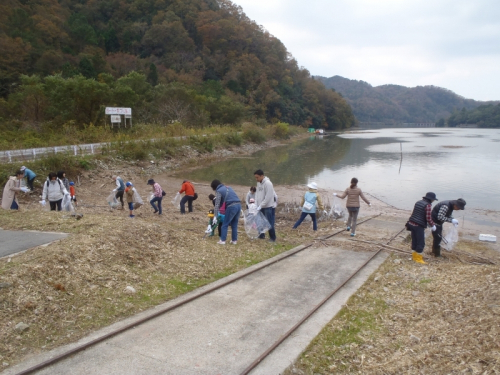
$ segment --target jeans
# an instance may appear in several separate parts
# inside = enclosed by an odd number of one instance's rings
[[[49,201],[51,211],[55,211],[57,207],[57,211],[61,211],[62,209],[62,199],[61,199],[57,201]]]
[[[181,214],[184,214],[185,212],[185,204],[187,201],[188,205],[188,210],[189,212],[193,212],[192,203],[194,199],[194,197],[185,195],[181,200],[180,203],[180,210]]]
[[[298,221],[294,224],[293,229],[296,229],[303,221],[307,216],[308,215],[310,215],[312,219],[313,223],[313,230],[315,231],[317,230],[317,226],[316,213],[312,213],[302,212],[300,217]]]
[[[351,233],[355,233],[357,221],[357,219],[359,211],[359,207],[347,207],[347,208],[349,215],[347,222],[347,226],[350,227],[351,227]]]
[[[408,224],[408,226],[411,230],[411,234],[412,244],[411,248],[418,253],[422,253],[424,249],[425,245],[425,228],[419,227],[421,226],[415,226],[411,224]]]
[[[13,199],[10,209],[13,210],[18,210],[19,208],[19,207],[16,201],[14,200]]]
[[[117,191],[115,196],[118,200],[119,197],[121,203],[122,209],[124,205],[124,203],[123,199],[124,191],[122,190],[118,191]]]
[[[269,231],[269,236],[271,240],[272,241],[276,241],[276,237],[274,225],[275,225],[275,208],[269,207],[267,208],[262,208],[261,211],[264,215],[270,224],[271,225],[271,229]],[[259,237],[260,239],[264,239],[265,237],[265,233],[262,233]]]
[[[241,203],[234,203],[227,207],[226,208],[224,221],[222,225],[221,232],[221,241],[226,241],[228,229],[229,226],[231,226],[232,233],[231,234],[231,241],[237,241],[238,233],[238,222],[241,210]]]
[[[30,189],[30,190],[34,190],[34,188],[33,183],[35,178],[31,179],[27,179],[27,184]]]
[[[163,197],[157,197],[155,196],[150,202],[151,205],[155,211],[155,212],[159,211],[160,216],[162,213],[162,201]],[[155,203],[157,202],[158,202],[156,206]]]

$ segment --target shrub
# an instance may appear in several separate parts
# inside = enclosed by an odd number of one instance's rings
[[[290,137],[290,133],[289,124],[287,123],[280,122],[271,126],[270,131],[272,137],[276,139],[287,139]]]
[[[214,148],[214,143],[211,137],[195,136],[190,136],[189,139],[189,144],[194,147],[197,151],[201,153],[208,152],[213,152]]]
[[[225,135],[225,139],[228,144],[236,146],[241,146],[243,142],[243,138],[242,137],[239,133],[235,132],[232,132]]]
[[[243,138],[249,141],[257,144],[261,144],[265,142],[266,140],[266,136],[263,130],[258,127],[254,125],[248,125],[244,127],[243,134]]]

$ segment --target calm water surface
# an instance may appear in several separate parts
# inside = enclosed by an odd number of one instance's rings
[[[408,209],[428,191],[434,191],[440,200],[463,198],[467,201],[467,208],[476,208],[500,210],[500,129],[422,129],[395,128],[352,132],[320,138],[314,137],[288,145],[260,151],[247,158],[233,158],[193,172],[187,177],[196,181],[210,181],[216,178],[228,184],[254,185],[253,172],[261,167],[274,184],[306,184],[314,180],[322,188],[344,190],[352,177],[357,177],[363,190],[397,207]],[[403,158],[400,170],[402,144]]]

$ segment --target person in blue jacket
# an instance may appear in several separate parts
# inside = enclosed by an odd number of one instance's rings
[[[302,208],[302,212],[300,217],[298,221],[294,224],[293,229],[296,229],[309,214],[312,218],[313,224],[313,230],[315,231],[317,230],[316,203],[321,211],[324,208],[319,195],[318,196],[317,190],[318,188],[316,183],[313,182],[307,185],[309,189],[303,196],[301,204]]]
[[[20,169],[24,174],[23,178],[26,178],[27,180],[27,184],[30,190],[33,191],[34,189],[33,182],[37,175],[32,171],[24,166],[23,165]]]

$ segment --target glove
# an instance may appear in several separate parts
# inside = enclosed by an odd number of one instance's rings
[[[116,192],[117,191],[116,187],[114,190],[113,188],[113,192]]]
[[[431,231],[434,231],[432,232],[436,231],[437,227],[436,229],[436,225],[435,225],[431,227]]]
[[[20,190],[25,193],[28,193],[30,190],[29,189],[25,187],[21,187]]]
[[[40,201],[40,204],[43,206],[47,205],[46,204],[46,202],[47,201],[44,200]]]
[[[327,215],[328,214],[326,210],[323,210],[323,214]]]
[[[211,227],[211,225],[208,225],[206,230],[205,233],[210,234],[212,232]]]
[[[217,218],[214,217],[212,223],[212,225],[217,225],[218,220],[217,222]]]
[[[458,220],[454,219],[452,219],[452,224],[456,227],[457,227],[459,223]]]
[[[177,192],[176,197],[180,195],[180,194],[181,193]]]
[[[337,193],[333,193],[334,196],[337,196]]]
[[[371,203],[367,204],[371,207]]]
[[[257,211],[261,211],[262,207],[260,205],[257,207]]]

